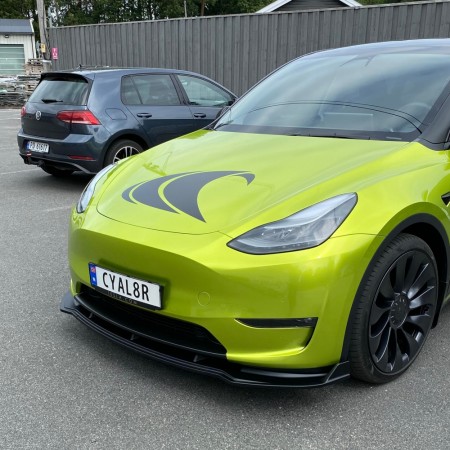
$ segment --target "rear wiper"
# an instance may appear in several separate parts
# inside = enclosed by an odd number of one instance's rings
[[[40,100],[44,103],[62,103],[63,101],[64,100],[55,99],[45,98],[44,100],[44,98]]]

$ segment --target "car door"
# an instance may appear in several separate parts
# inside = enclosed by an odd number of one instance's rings
[[[194,119],[194,126],[197,128],[202,128],[206,126],[214,120],[221,109],[225,106],[231,105],[235,99],[233,95],[221,87],[208,80],[188,74],[176,74],[175,76],[178,80],[185,94]]]
[[[140,74],[128,75],[122,78],[121,89],[121,97],[124,104],[133,115],[142,127],[153,145],[156,145],[187,133],[192,130],[192,125],[193,116],[191,111],[188,106],[184,104],[177,91],[170,74],[157,74]]]

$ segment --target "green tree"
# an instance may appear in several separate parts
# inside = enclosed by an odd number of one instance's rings
[[[14,0],[0,0],[0,18],[5,19],[33,19],[32,25],[38,39],[39,38],[38,23],[35,0],[24,0],[20,1]]]
[[[93,23],[109,23],[130,21],[151,20],[184,17],[185,13],[185,0],[46,0],[46,4],[52,7],[55,25],[75,25]],[[186,12],[189,17],[204,15],[233,14],[254,12],[271,1],[269,0],[186,0]]]
[[[16,0],[1,0],[0,5],[0,18],[7,19],[26,19],[35,18],[36,11],[35,10],[35,0],[23,0],[19,2]]]
[[[45,0],[45,7],[51,11],[49,19],[54,26],[64,26],[103,23],[110,23],[185,17],[185,2],[187,15],[191,17],[203,15],[218,15],[248,13],[254,12],[269,3],[271,0],[185,0],[137,0]],[[33,18],[35,28],[37,28],[36,0],[0,0],[0,18]]]
[[[236,14],[251,13],[255,12],[260,9],[272,2],[271,0],[216,0],[213,2],[207,2],[205,12],[208,15],[217,15]]]

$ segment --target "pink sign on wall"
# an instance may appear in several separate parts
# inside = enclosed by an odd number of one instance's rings
[[[51,49],[51,53],[53,61],[54,60],[58,60],[58,48],[55,47]]]

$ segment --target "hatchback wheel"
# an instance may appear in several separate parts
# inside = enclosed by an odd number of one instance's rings
[[[105,159],[105,166],[119,161],[130,156],[132,156],[142,152],[143,148],[137,143],[131,140],[121,140],[112,144],[108,150]]]
[[[357,301],[352,331],[350,349],[351,374],[356,378],[373,383],[383,383],[398,377],[409,367],[421,350],[431,328],[436,309],[438,296],[438,276],[435,258],[429,246],[417,236],[402,234],[395,238],[387,247],[376,261],[369,276],[361,290],[362,294]]]

